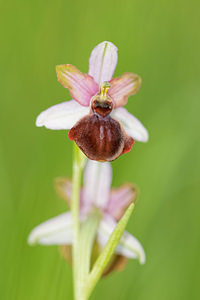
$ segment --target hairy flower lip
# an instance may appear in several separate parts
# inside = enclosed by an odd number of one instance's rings
[[[100,222],[97,234],[97,240],[100,246],[104,247],[117,223],[116,222],[120,219],[124,212],[131,202],[135,202],[137,195],[137,190],[135,186],[125,184],[120,188],[110,190],[112,178],[112,170],[109,162],[101,163],[89,160],[84,173],[84,184],[80,196],[80,221],[82,222],[88,215],[95,206],[102,211],[102,218]],[[72,219],[71,212],[67,212],[62,214],[39,225],[33,229],[29,236],[28,241],[30,245],[34,244],[51,245],[70,245],[72,242]],[[125,231],[119,244],[116,249],[115,253],[126,257],[138,259],[142,265],[145,261],[145,253],[139,241],[129,233]],[[70,180],[62,178],[56,180],[56,183],[58,194],[68,202],[70,207],[72,187]]]
[[[72,93],[75,100],[67,101],[53,106],[44,111],[37,117],[36,124],[39,127],[44,126],[49,129],[56,130],[69,130],[83,117],[90,113],[90,99],[99,92],[100,85],[105,81],[107,81],[114,87],[109,89],[108,94],[113,100],[114,104],[114,108],[111,113],[112,117],[120,122],[127,134],[137,141],[146,142],[148,139],[148,133],[145,127],[141,123],[141,122],[132,115],[125,109],[119,106],[124,105],[127,100],[127,93],[133,94],[133,93],[138,91],[141,80],[138,75],[131,73],[125,73],[120,77],[112,78],[117,62],[117,47],[110,42],[102,42],[93,49],[89,61],[89,68],[88,75],[80,72],[77,68],[71,65],[61,65],[57,67],[57,72],[61,72],[61,76],[58,76],[59,81],[63,81],[66,69],[62,66],[67,66],[68,70],[70,69],[72,73],[67,88],[73,89]],[[77,78],[85,78],[84,85],[79,80],[76,81]],[[130,89],[130,81],[132,82],[132,86],[136,90]],[[120,105],[115,105],[116,98],[119,104]],[[115,97],[113,96],[113,92],[115,92]],[[79,104],[76,100],[79,99]]]
[[[125,131],[119,122],[110,116],[109,114],[104,117],[96,113],[94,113],[85,117],[84,117],[74,125],[71,129],[68,134],[70,140],[74,140],[78,146],[87,157],[92,160],[103,161],[113,161],[118,158],[121,154],[126,153],[130,151],[135,142],[133,138],[127,135]]]

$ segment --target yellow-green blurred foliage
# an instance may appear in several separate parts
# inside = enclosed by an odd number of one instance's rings
[[[141,241],[146,251],[147,261],[143,267],[136,261],[129,261],[127,268],[121,273],[116,273],[101,281],[96,288],[91,299],[178,300],[198,299],[200,238],[199,233],[200,221],[199,212],[200,208],[199,189],[200,184],[199,139],[200,80],[199,1],[158,0],[146,1],[127,0],[96,1],[40,0],[30,1],[2,1],[0,22],[1,38],[0,63],[1,67],[0,142],[0,193],[1,197],[0,222],[1,245],[0,250],[0,300],[55,300],[72,299],[72,286],[71,269],[59,256],[57,247],[27,246],[27,236],[32,228],[43,221],[65,211],[65,204],[56,195],[53,188],[53,179],[58,176],[71,176],[72,158],[72,143],[68,139],[66,131],[53,131],[35,127],[36,116],[43,110],[54,104],[70,99],[69,92],[57,82],[55,68],[57,64],[72,63],[83,72],[88,72],[88,58],[93,47],[105,40],[112,41],[119,49],[119,58],[115,77],[126,71],[139,73],[143,81],[140,92],[135,96],[130,97],[127,106],[128,110],[139,118],[149,130],[150,138],[148,144],[136,143],[131,152],[119,158],[112,164],[114,174],[113,185],[117,186],[127,181],[137,183],[140,188],[140,197],[127,229]]]

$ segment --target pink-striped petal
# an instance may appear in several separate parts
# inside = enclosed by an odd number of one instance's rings
[[[148,135],[148,131],[147,130],[137,118],[131,114],[124,108],[120,107],[121,108],[114,109],[111,114],[111,116],[119,121],[121,121],[120,122],[128,135],[132,137],[134,140],[142,142],[147,142],[149,137]]]
[[[106,162],[102,163],[96,161],[88,160],[85,170],[84,175],[83,206],[88,204],[89,203],[98,207],[102,209],[103,209],[107,206],[109,199],[110,189],[112,178],[112,169],[110,163]]]
[[[112,188],[111,191],[110,198],[106,211],[109,214],[116,220],[119,220],[123,215],[126,209],[132,201],[134,204],[137,198],[138,192],[136,186],[129,184],[125,184],[119,188]]]
[[[88,107],[84,107],[74,100],[64,102],[53,106],[47,109],[41,113],[40,114],[37,118],[36,122],[36,126],[40,127],[44,126],[49,129],[56,130],[64,130],[71,129],[75,124],[78,121],[83,117],[89,114],[90,108]]]
[[[117,107],[124,106],[127,102],[128,97],[135,94],[139,91],[141,84],[141,78],[136,74],[130,73],[129,72],[122,74],[120,77],[114,78],[110,81],[109,82],[111,86],[111,87],[108,92],[108,95],[112,98],[115,103],[115,104],[116,109]]]
[[[86,74],[80,72],[77,68],[72,65],[68,64],[64,65],[60,65],[56,67],[56,69],[58,80],[64,87],[69,89],[70,93],[74,100],[75,100],[79,103],[84,106],[89,106],[91,97],[95,95],[99,90],[98,86],[92,77]]]
[[[137,259],[139,260],[140,264],[144,264],[146,259],[144,250],[142,246],[138,240],[136,238],[126,231],[125,230],[118,245],[115,251],[116,254],[119,254],[128,258]],[[97,234],[97,240],[100,245],[100,246],[105,247],[109,239],[109,238],[113,231],[117,223],[111,217],[104,215],[104,217],[100,222]]]
[[[97,84],[100,86],[102,82],[111,80],[115,70],[117,63],[118,57],[117,52],[118,50],[116,46],[110,42],[104,41],[95,47],[92,52],[90,56],[89,63],[89,70],[88,74],[92,76]]]

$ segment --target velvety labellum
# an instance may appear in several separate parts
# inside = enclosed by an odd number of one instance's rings
[[[134,143],[134,139],[128,136],[118,120],[113,119],[108,113],[105,117],[101,116],[104,115],[106,110],[102,110],[100,116],[96,111],[87,116],[86,116],[79,120],[69,132],[69,139],[75,141],[78,146],[88,158],[92,160],[103,161],[113,161],[122,154],[130,151]],[[109,106],[107,110],[110,110]],[[99,107],[97,107],[98,112]]]

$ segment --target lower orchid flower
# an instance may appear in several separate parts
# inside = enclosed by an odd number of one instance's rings
[[[84,172],[83,187],[80,194],[80,215],[79,215],[81,226],[91,213],[95,210],[100,217],[95,239],[96,241],[93,247],[93,254],[98,253],[100,249],[104,248],[117,224],[117,221],[120,219],[131,202],[135,202],[137,197],[137,188],[131,184],[123,185],[119,188],[115,188],[111,189],[112,171],[110,164],[108,162],[102,163],[91,161],[89,159]],[[73,236],[72,232],[73,220],[71,212],[69,211],[44,222],[33,229],[29,236],[28,241],[30,245],[36,244],[49,245],[65,245],[65,246],[62,250],[69,259],[69,255],[65,251],[71,247],[65,247],[73,244]],[[124,231],[119,243],[115,250],[115,255],[106,271],[106,273],[114,269],[121,268],[121,263],[126,261],[121,257],[137,259],[142,265],[145,261],[145,254],[143,248],[138,240],[128,232]],[[72,183],[70,180],[63,178],[58,178],[56,181],[56,187],[58,194],[68,202],[69,206],[71,205]],[[95,253],[95,249],[99,249]]]
[[[141,84],[141,78],[136,74],[127,72],[116,78],[112,78],[118,60],[117,49],[111,42],[103,42],[95,47],[92,52],[89,61],[89,70],[88,74],[81,73],[77,68],[69,64],[57,66],[57,74],[58,80],[64,87],[69,89],[71,95],[73,100],[55,105],[42,112],[37,118],[36,125],[40,127],[44,126],[49,129],[58,130],[62,129],[66,130],[70,129],[69,134],[70,140],[74,140],[79,147],[89,159],[100,161],[113,161],[122,154],[130,151],[135,141],[147,142],[148,138],[148,132],[138,119],[131,114],[123,107],[127,102],[128,97],[137,93]]]

